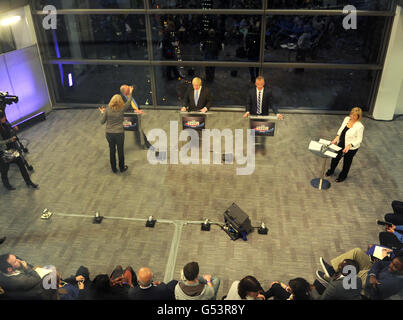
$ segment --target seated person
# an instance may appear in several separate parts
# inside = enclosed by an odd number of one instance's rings
[[[7,298],[18,300],[29,299],[37,300],[48,299],[56,299],[56,294],[55,290],[45,290],[43,286],[43,282],[39,274],[29,265],[25,261],[18,259],[14,254],[4,254],[0,256],[0,285],[5,292]]]
[[[391,290],[390,279],[394,279],[398,282],[399,274],[398,267],[400,259],[403,261],[403,251],[398,252],[392,259],[392,261],[384,261],[384,260],[374,263],[366,252],[359,248],[355,248],[331,260],[331,264],[329,264],[320,256],[320,262],[324,271],[323,279],[329,281],[330,279],[335,273],[340,263],[347,259],[355,261],[358,265],[359,271],[357,275],[365,285],[360,294],[373,298],[375,295],[369,289],[367,282],[370,280],[368,276],[370,272],[375,276],[375,281],[373,276],[372,281],[374,285],[380,280],[378,277],[388,280],[382,285],[377,286],[377,291],[381,292],[378,299],[385,299],[389,294],[392,295],[400,291]],[[375,265],[381,263],[381,264],[377,266],[375,270],[371,270]],[[320,278],[321,276],[317,271],[317,277]],[[385,250],[385,258],[387,254]],[[395,286],[394,289],[398,289]]]
[[[382,300],[390,297],[397,294],[403,290],[403,255],[398,255],[391,261],[380,261],[375,263],[369,271],[366,283],[365,288],[366,295],[375,300]]]
[[[360,293],[362,289],[362,282],[360,278],[356,277],[357,280],[355,286],[351,283],[352,287],[353,288],[345,289],[343,279],[350,274],[348,271],[344,269],[347,265],[355,268],[356,275],[360,271],[358,263],[356,261],[348,259],[344,259],[339,265],[337,269],[334,274],[330,277],[329,281],[323,281],[324,277],[320,271],[316,273],[320,275],[319,279],[322,284],[325,288],[324,292],[319,296],[318,300],[361,300],[362,298]]]
[[[80,300],[86,295],[87,291],[91,284],[89,277],[89,270],[85,267],[81,266],[77,271],[75,276],[66,279],[62,279],[61,275],[57,272],[58,286],[58,294],[60,300]]]
[[[176,300],[215,300],[216,298],[220,283],[220,279],[216,277],[213,277],[210,275],[199,276],[199,266],[197,262],[191,262],[186,264],[182,271],[181,276],[181,281],[178,282],[175,288],[175,296]]]
[[[259,282],[255,277],[251,276],[247,276],[239,281],[234,281],[231,286],[227,295],[224,300],[266,300],[262,293],[264,292]]]
[[[264,293],[264,298],[268,299],[272,297],[276,300],[310,300],[317,296],[317,294],[314,286],[308,283],[305,279],[301,278],[296,278],[289,281],[289,285],[284,284],[280,282],[273,282],[269,290]]]
[[[386,231],[384,232],[380,232],[379,235],[379,240],[381,245],[384,246],[388,247],[392,249],[402,249],[403,247],[403,225],[397,226],[396,226],[392,224],[392,226],[386,226]]]
[[[177,281],[173,280],[166,284],[162,282],[158,281],[153,281],[153,272],[148,268],[144,267],[139,269],[137,281],[138,285],[129,289],[128,296],[129,300],[175,300],[174,291]]]
[[[208,88],[202,85],[202,80],[196,76],[192,81],[192,87],[189,87],[184,96],[184,107],[180,108],[182,112],[190,111],[207,112],[211,106],[211,97]]]
[[[386,221],[395,225],[403,225],[403,202],[401,201],[394,200],[391,204],[392,207],[394,212],[393,213],[389,213],[385,215],[385,221]]]

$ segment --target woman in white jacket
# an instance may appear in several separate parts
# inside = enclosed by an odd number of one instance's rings
[[[346,117],[343,122],[339,129],[335,138],[332,142],[332,144],[336,144],[342,148],[338,153],[337,157],[332,159],[330,169],[326,172],[326,176],[332,176],[342,156],[344,156],[343,164],[343,168],[335,182],[340,182],[344,181],[347,177],[353,158],[357,152],[362,142],[363,136],[364,127],[361,122],[362,116],[362,112],[361,108],[356,107],[351,110],[349,117]]]

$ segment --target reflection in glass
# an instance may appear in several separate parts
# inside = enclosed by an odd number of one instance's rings
[[[16,46],[14,38],[10,27],[8,26],[0,26],[0,54],[15,50],[16,50]]]
[[[174,61],[189,60],[206,60],[243,61],[258,61],[260,46],[260,32],[261,16],[217,15],[152,15],[153,42],[154,52],[154,59],[159,60],[170,60]]]
[[[141,15],[58,15],[56,30],[44,30],[45,42],[46,53],[48,57],[53,58],[94,59],[131,59],[142,60],[147,59],[147,46],[145,26],[145,16]],[[41,25],[42,16],[37,16],[38,24]]]
[[[129,66],[117,65],[83,65],[48,65],[46,69],[50,74],[52,78],[52,82],[55,88],[57,102],[88,104],[107,104],[112,96],[120,92],[120,86],[123,84],[134,85],[135,89],[134,95],[137,102],[141,105],[152,104],[150,74],[148,67]],[[69,73],[72,80],[72,86],[70,86],[69,79]]]
[[[262,9],[262,0],[145,0],[150,2],[150,7],[156,9]]]
[[[344,6],[349,5],[354,5],[357,10],[389,10],[392,0],[312,0],[268,0],[268,9],[309,9],[318,10],[322,9],[331,10],[342,10]]]
[[[143,0],[36,0],[35,5],[36,9],[41,10],[47,5],[52,5],[59,9],[131,9],[144,8]]]
[[[173,80],[169,80],[164,76],[165,70],[165,66],[159,66],[155,68],[156,72],[157,104],[163,106],[181,106],[183,97],[187,89],[191,84],[192,79],[197,76],[201,78],[203,82],[202,86],[208,86],[212,97],[212,107],[225,106],[244,106],[246,103],[246,97],[245,92],[254,85],[251,81],[251,74],[250,70],[255,68],[246,68],[230,67],[226,68],[218,67],[214,68],[214,80],[207,80],[211,71],[208,67],[184,67],[178,68],[181,78]]]
[[[376,75],[376,71],[317,69],[279,69],[264,69],[264,76],[267,84],[271,85],[274,102],[279,108],[343,110],[348,110],[357,105],[367,112],[372,83]]]
[[[386,19],[383,17],[371,17],[357,16],[357,29],[344,30],[343,25],[343,16],[290,16],[276,15],[274,16],[268,16],[266,27],[265,61],[278,62],[318,62],[341,63],[377,63],[379,48],[382,43],[382,37],[384,30]]]

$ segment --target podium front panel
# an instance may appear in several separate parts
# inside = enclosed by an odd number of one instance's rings
[[[255,134],[255,136],[274,136],[275,128],[275,124],[274,122],[270,122],[267,120],[255,120],[251,119],[250,122],[250,129],[254,130]]]
[[[136,114],[131,115],[125,114],[123,124],[124,130],[129,131],[138,131],[139,129],[139,122],[138,115]]]
[[[202,115],[198,116],[182,116],[182,126],[183,130],[188,129],[201,130],[205,129],[205,116],[200,116]]]

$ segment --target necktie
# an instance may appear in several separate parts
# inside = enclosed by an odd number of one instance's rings
[[[134,110],[138,111],[139,109],[139,108],[135,100],[133,99],[135,98],[132,98],[131,105]]]
[[[261,114],[261,91],[259,91],[258,94],[257,109],[257,114]]]
[[[199,92],[197,89],[195,92],[195,106],[197,106],[199,97]]]

